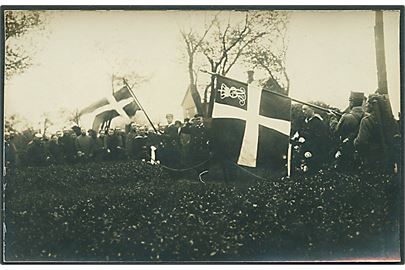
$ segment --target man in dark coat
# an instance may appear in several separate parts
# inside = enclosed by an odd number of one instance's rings
[[[64,128],[63,132],[63,136],[58,139],[58,142],[61,148],[65,162],[70,164],[75,162],[76,154],[76,145],[75,143],[76,135],[74,132]]]
[[[138,131],[133,141],[133,147],[134,155],[135,159],[140,160],[144,160],[148,159],[149,155],[148,150],[148,138],[146,133],[146,129],[144,126],[140,126]]]
[[[46,165],[47,159],[47,153],[45,145],[41,134],[37,133],[38,134],[35,134],[33,139],[29,143],[27,147],[27,161],[29,165],[34,166],[41,166]]]
[[[171,140],[176,140],[178,137],[178,128],[173,121],[173,116],[172,114],[168,114],[166,115],[167,125],[164,130],[165,137]]]
[[[358,151],[365,167],[370,170],[391,171],[393,164],[389,163],[391,162],[389,146],[389,139],[383,127],[380,111],[379,97],[376,93],[369,96],[367,104],[367,110],[368,114],[361,120],[358,134],[354,141],[354,146]]]
[[[204,124],[202,115],[196,114],[192,120],[191,124],[183,127],[182,132],[186,134],[189,134],[190,138],[189,149],[189,156],[188,160],[192,166],[201,165],[196,167],[196,172],[199,174],[204,171],[208,171],[208,163],[203,163],[209,159],[209,137],[206,128]]]
[[[105,159],[106,151],[105,147],[104,149],[104,144],[105,132],[104,130],[100,130],[99,132],[99,136],[97,138],[97,132],[94,130],[89,130],[89,134],[92,138],[94,143],[94,157],[96,161],[101,161]]]
[[[355,155],[354,140],[356,138],[359,131],[360,123],[362,119],[366,114],[362,106],[364,101],[364,93],[358,92],[351,92],[349,100],[349,106],[350,112],[343,114],[339,121],[334,129],[335,134],[336,134],[340,141],[340,150],[336,153],[336,157],[338,157],[338,167],[345,170],[350,170],[354,169],[358,167],[357,160]]]
[[[58,136],[56,135],[52,135],[50,142],[49,140],[49,145],[48,147],[50,160],[49,160],[51,164],[61,164],[63,161],[63,154],[61,150],[61,148],[58,142]]]
[[[5,158],[6,174],[12,174],[14,173],[17,162],[17,150],[14,144],[11,139],[11,135],[10,132],[5,132],[5,145],[4,143]]]
[[[135,139],[137,135],[137,127],[135,123],[132,123],[130,127],[130,129],[126,137],[126,141],[125,146],[127,156],[131,159],[135,159],[136,157],[136,152],[134,146]]]
[[[190,128],[191,124],[189,118],[184,118],[184,123],[180,129],[179,136],[179,140],[181,152],[181,162],[184,166],[188,166],[190,163],[190,159],[191,155],[190,154],[191,148],[190,150],[191,142],[191,135],[186,131]]]
[[[179,124],[175,125],[173,121],[173,114],[166,114],[167,125],[164,129],[163,138],[163,144],[161,149],[161,160],[164,165],[171,167],[179,167],[180,163],[179,138]]]
[[[104,139],[104,147],[106,150],[106,158],[109,160],[118,160],[122,158],[123,154],[123,146],[122,137],[117,135],[114,131],[113,129],[109,129],[107,134]]]
[[[80,136],[77,137],[75,143],[76,143],[76,147],[77,155],[80,159],[84,160],[88,160],[88,159],[93,157],[94,151],[94,146],[92,138],[86,134],[86,130],[82,127]]]
[[[303,168],[304,171],[308,171],[315,172],[321,167],[327,151],[326,146],[327,135],[326,126],[324,125],[322,117],[319,115],[314,113],[314,110],[310,107],[305,104],[302,108],[303,113],[305,117],[304,123],[302,128],[299,132],[301,138],[299,140],[302,144],[301,153],[305,161],[306,167]]]

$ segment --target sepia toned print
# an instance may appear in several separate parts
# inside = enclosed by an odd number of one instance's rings
[[[53,262],[116,262],[139,263],[166,262],[403,262],[400,251],[402,200],[402,144],[400,70],[400,8],[387,10],[277,10],[252,8],[207,10],[169,8],[158,10],[88,9],[78,10],[16,9],[3,7],[4,31],[4,109],[2,261],[6,263]]]

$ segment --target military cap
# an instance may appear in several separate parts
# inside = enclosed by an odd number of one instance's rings
[[[351,91],[349,99],[350,101],[355,100],[364,100],[364,93],[362,92],[355,92]]]

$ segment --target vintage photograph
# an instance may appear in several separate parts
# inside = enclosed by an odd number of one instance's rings
[[[344,9],[337,7],[302,7],[294,9],[268,6],[214,7],[201,6],[187,7],[30,7],[2,6],[3,63],[2,231],[2,263],[86,263],[224,263],[332,262],[403,263],[403,177],[401,92],[401,19],[404,10],[402,6]]]

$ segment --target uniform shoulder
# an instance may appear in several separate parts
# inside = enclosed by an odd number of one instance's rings
[[[367,113],[365,113],[363,118],[362,119],[362,120],[366,120],[366,121],[370,120],[374,118],[371,114]]]
[[[341,120],[344,120],[353,118],[353,116],[349,111],[348,113],[344,113],[341,118]]]
[[[375,117],[371,114],[367,114],[361,119],[360,123],[367,124],[372,124],[372,123],[376,122],[376,121]]]

